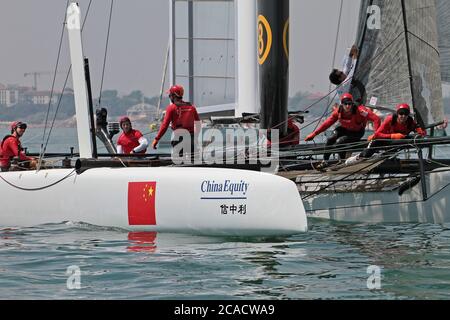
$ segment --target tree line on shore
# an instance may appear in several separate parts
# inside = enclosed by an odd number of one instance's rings
[[[146,104],[154,105],[158,105],[159,96],[149,97],[145,97],[142,92],[138,90],[134,91],[127,95],[119,96],[118,90],[106,90],[102,92],[101,101],[101,106],[108,109],[109,116],[114,117],[119,117],[127,114],[128,109],[142,102]],[[9,121],[19,120],[30,123],[43,123],[47,117],[48,105],[25,103],[20,103],[10,107],[0,105],[0,122]],[[299,91],[294,96],[290,97],[288,103],[290,111],[302,111],[306,109],[309,111],[309,116],[315,117],[319,117],[323,115],[327,108],[328,102],[328,98],[320,99],[320,95],[311,93],[304,91]],[[75,114],[75,109],[73,95],[63,95],[60,102],[56,103],[50,105],[49,119],[53,119],[56,111],[56,120],[66,120],[72,118]],[[444,97],[444,110],[446,114],[450,114],[450,97]],[[169,103],[168,97],[163,97],[160,108],[164,109]],[[95,110],[99,107],[99,99],[98,97],[93,100]]]
[[[145,97],[142,92],[138,90],[134,91],[127,95],[119,96],[118,90],[106,90],[102,92],[100,104],[108,109],[108,114],[112,117],[119,117],[127,114],[128,109],[142,102],[152,105],[157,105],[159,97]],[[21,103],[8,107],[0,104],[0,121],[13,121],[19,119],[22,121],[30,123],[43,123],[46,119],[49,108],[49,104],[33,104],[29,102],[27,103]],[[56,120],[64,120],[72,118],[75,114],[75,107],[73,95],[63,95],[59,101],[50,105],[49,119],[53,119],[56,112]],[[98,97],[93,100],[94,110],[100,108]],[[161,107],[164,108],[169,103],[168,99],[164,96]]]

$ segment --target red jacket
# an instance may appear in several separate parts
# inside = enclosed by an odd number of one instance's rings
[[[2,142],[0,146],[0,167],[9,168],[12,158],[17,157],[22,161],[28,161],[33,159],[29,157],[24,154],[24,153],[21,149],[21,145],[20,140],[16,137],[11,135],[5,137]]]
[[[195,106],[191,105],[187,103],[184,105],[178,106],[172,103],[168,107],[166,111],[165,117],[163,121],[159,131],[155,138],[158,142],[164,134],[171,123],[172,130],[175,130],[181,128],[188,130],[190,133],[194,133],[194,121],[201,121],[196,110]]]
[[[139,130],[132,129],[126,134],[123,132],[119,138],[117,142],[118,145],[122,146],[124,154],[130,154],[133,149],[140,145],[139,140],[143,135],[142,134]],[[138,153],[144,153],[147,151],[145,150],[142,151]]]
[[[340,112],[340,108],[335,108],[330,116],[319,128],[315,130],[315,135],[319,134],[323,132],[333,125],[335,122],[339,120],[340,126],[350,131],[358,132],[365,129],[368,121],[372,121],[374,123],[374,127],[375,131],[379,128],[381,121],[379,117],[369,109],[361,105],[357,107],[357,108],[355,113],[351,112],[347,113],[343,111]]]
[[[293,121],[291,117],[288,120],[288,133],[286,137],[280,138],[280,146],[291,145],[298,145],[300,142],[300,129],[298,123]]]
[[[374,138],[383,139],[390,139],[392,134],[396,133],[400,133],[406,136],[411,132],[416,132],[423,136],[427,133],[422,129],[418,127],[416,122],[409,116],[406,124],[401,124],[398,120],[394,123],[393,119],[394,115],[388,115],[382,124],[374,134]]]

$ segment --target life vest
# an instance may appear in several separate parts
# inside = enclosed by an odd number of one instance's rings
[[[408,116],[406,124],[406,127],[408,131],[407,133],[401,132],[407,135],[408,134],[411,132],[416,130],[417,126],[417,124],[411,116]],[[398,123],[398,115],[396,114],[392,115],[391,126],[393,128],[395,132],[399,131],[394,129],[398,128],[397,124],[401,126],[401,125],[402,124]]]
[[[353,105],[351,111],[351,117],[349,118],[344,118],[344,114],[343,106],[341,105],[339,106],[338,111],[338,119],[342,127],[351,131],[360,131],[365,129],[367,122],[367,115],[365,116],[360,113],[365,112],[358,106],[354,104]]]
[[[300,143],[300,124],[297,122],[292,120],[292,118],[289,118],[287,123],[288,125],[287,131],[287,135],[285,137],[281,138],[280,139],[280,143],[279,141],[280,146],[297,145]]]
[[[11,160],[14,157],[10,156],[4,156],[3,147],[4,144],[6,140],[12,137],[16,139],[18,143],[18,151],[20,156],[20,152],[23,150],[21,144],[20,140],[15,137],[16,136],[10,135],[6,135],[2,140],[2,141],[0,145],[0,166],[2,166],[4,168],[9,168]]]
[[[18,143],[18,147],[19,153],[24,150],[22,149],[24,148],[22,148],[20,140],[15,137],[16,136],[10,135],[6,135],[3,139],[0,145],[0,155],[2,154],[3,146],[4,143],[8,138],[13,137],[17,139]]]
[[[3,145],[6,140],[11,137],[15,137],[12,135],[6,135],[3,139],[0,146],[0,150],[4,149],[3,148]],[[19,144],[20,146],[20,141]]]
[[[188,102],[184,102],[183,104],[177,105],[176,106],[176,111],[177,117],[173,126],[175,129],[184,128],[190,130],[193,128],[194,123],[196,119],[195,116],[195,108],[192,104]]]
[[[132,129],[127,133],[123,132],[120,136],[117,142],[118,145],[122,146],[124,154],[130,154],[132,150],[140,145],[139,140],[143,136],[141,132],[138,130]],[[145,153],[147,149],[145,149],[137,153]]]
[[[170,124],[173,131],[182,128],[188,130],[192,134],[194,133],[195,121],[201,121],[196,110],[195,106],[188,102],[180,102],[177,106],[173,102],[167,107],[165,116],[157,135],[156,134],[155,140],[159,141],[166,131]]]

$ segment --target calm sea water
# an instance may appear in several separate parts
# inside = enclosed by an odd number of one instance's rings
[[[266,239],[205,237],[175,234],[135,233],[80,224],[58,224],[19,229],[0,228],[0,299],[7,299],[450,299],[450,226],[412,224],[390,225],[360,225],[310,221],[309,233],[283,238],[270,238]],[[376,282],[371,277],[378,266],[380,272],[379,289],[372,288]],[[74,281],[75,270],[79,271],[79,290]]]
[[[0,299],[450,299],[450,225],[414,224],[381,224],[371,225],[338,223],[311,219],[308,233],[288,237],[272,238],[231,238],[157,233],[138,233],[77,223],[63,223],[16,229],[0,225]],[[55,129],[56,139],[49,147],[49,152],[61,151],[62,146],[75,145],[76,135],[74,129]],[[30,129],[23,140],[24,145],[39,150],[42,133],[39,129]]]

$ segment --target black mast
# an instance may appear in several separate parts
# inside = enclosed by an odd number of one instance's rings
[[[287,126],[288,112],[287,108],[289,83],[289,0],[258,0],[258,9],[257,9],[258,21],[257,29],[258,39],[259,83],[261,109],[261,129],[279,129],[280,137],[281,138],[287,135]]]
[[[90,76],[89,63],[88,58],[84,58],[84,65],[87,91],[88,95],[89,116],[90,120],[90,127],[91,137],[93,149],[93,158],[97,158],[98,156],[96,140],[95,124],[94,119],[93,105],[92,94]]]
[[[358,67],[360,63],[360,57],[364,46],[363,46],[365,41],[364,41],[368,27],[367,26],[368,19],[370,16],[370,14],[368,13],[366,14],[366,18],[364,21],[364,25],[362,34],[360,39],[358,39],[359,43],[358,44],[358,57],[356,65],[353,67],[355,68],[354,73],[354,77],[356,77],[358,72]],[[371,7],[373,4],[373,0],[371,0],[368,2],[368,6],[365,8],[367,13],[367,8]]]
[[[409,34],[407,21],[406,10],[405,1],[401,0],[403,19],[405,34],[406,52],[407,54],[408,68],[410,84],[411,97],[412,101],[412,106],[415,110],[415,97],[414,90],[413,75],[411,63],[409,41]],[[421,116],[419,112],[416,112],[416,118],[418,122],[421,127],[424,127],[425,125]]]

